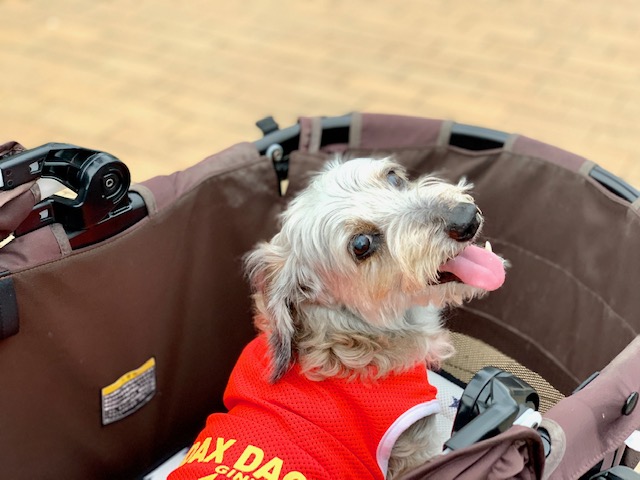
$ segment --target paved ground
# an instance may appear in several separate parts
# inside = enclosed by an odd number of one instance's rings
[[[588,157],[640,187],[640,9],[634,0],[574,2],[546,0],[452,2],[448,0],[331,0],[303,1],[129,0],[0,0],[0,57],[1,139],[16,139],[30,147],[49,141],[63,141],[107,150],[125,160],[137,180],[180,169],[234,143],[260,137],[253,121],[272,113],[283,127],[295,121],[297,115],[340,114],[355,110],[447,118],[502,130],[520,132]]]

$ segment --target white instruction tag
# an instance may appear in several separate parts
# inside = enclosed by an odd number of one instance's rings
[[[140,367],[125,374],[113,383],[101,389],[102,411],[102,424],[105,425],[118,421],[132,414],[150,401],[156,393],[156,380],[155,359],[151,358]]]

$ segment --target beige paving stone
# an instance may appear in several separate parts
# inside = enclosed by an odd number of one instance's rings
[[[0,3],[3,25],[0,31],[0,106],[0,138],[20,140],[30,145],[56,140],[109,149],[127,160],[136,180],[181,169],[236,142],[259,138],[254,122],[265,115],[273,114],[283,127],[302,115],[335,115],[357,110],[446,118],[524,134],[589,157],[640,187],[640,161],[636,150],[640,133],[640,10],[632,0],[576,2],[549,0],[450,2],[445,0],[349,1],[319,0],[315,2],[250,0],[245,2],[144,0],[138,2],[71,0],[52,2],[44,0],[6,0]]]

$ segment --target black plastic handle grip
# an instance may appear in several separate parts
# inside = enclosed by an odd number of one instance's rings
[[[453,123],[449,141],[451,146],[473,151],[479,151],[499,149],[503,148],[510,134],[502,131],[460,123]],[[297,124],[284,129],[271,131],[262,138],[254,143],[260,153],[264,154],[271,145],[276,144],[281,145],[285,156],[298,148],[300,132],[300,126]],[[613,193],[630,202],[634,202],[640,198],[640,192],[623,180],[599,166],[595,166],[590,173],[591,177]],[[351,114],[342,116],[321,118],[322,133],[322,146],[340,143],[348,143]]]
[[[450,145],[474,151],[481,151],[502,148],[511,134],[500,131],[466,124],[454,123],[452,127],[449,142]]]

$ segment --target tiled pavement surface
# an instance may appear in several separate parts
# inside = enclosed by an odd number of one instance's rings
[[[179,170],[234,143],[260,137],[254,121],[272,113],[283,127],[293,123],[298,115],[336,115],[356,110],[444,118],[527,135],[586,156],[640,187],[640,7],[632,0],[575,2],[546,0],[452,2],[447,0],[318,0],[313,2],[250,0],[239,2],[212,0],[63,0],[0,0],[0,100],[0,141],[14,139],[32,147],[48,141],[67,142],[109,151],[129,164],[135,180]]]

